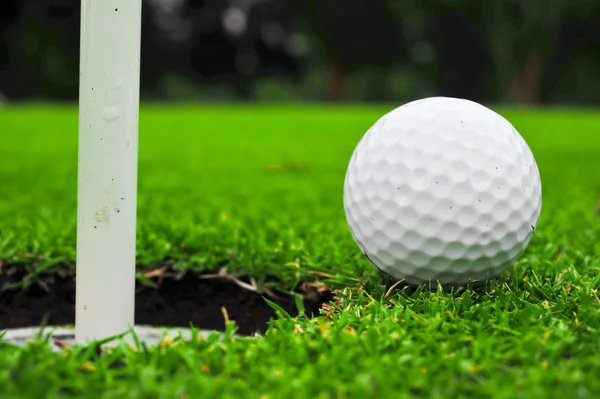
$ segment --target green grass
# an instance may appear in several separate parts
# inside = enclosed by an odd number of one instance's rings
[[[141,116],[139,197],[138,264],[149,268],[169,257],[180,266],[214,270],[223,267],[234,273],[278,276],[286,289],[319,271],[333,276],[319,279],[337,290],[343,303],[315,320],[281,317],[263,337],[245,338],[215,334],[207,340],[176,341],[157,348],[118,346],[97,359],[86,347],[55,355],[38,342],[23,349],[0,345],[0,391],[4,397],[166,397],[170,398],[287,397],[334,398],[395,397],[468,398],[597,398],[600,394],[600,301],[596,292],[600,281],[600,217],[595,210],[600,194],[600,117],[590,112],[500,109],[529,142],[537,160],[543,182],[543,208],[536,234],[526,253],[495,286],[480,292],[468,290],[453,294],[421,290],[389,292],[357,249],[345,225],[341,199],[344,173],[352,150],[365,130],[390,107],[274,107],[144,108]],[[75,108],[24,107],[0,109],[0,261],[22,264],[33,272],[73,268],[75,235],[77,116]]]

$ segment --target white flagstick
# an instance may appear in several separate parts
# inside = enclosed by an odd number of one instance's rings
[[[81,19],[78,187],[78,206],[76,292],[76,324],[75,337],[77,341],[99,339],[126,332],[134,324],[137,176],[141,17],[141,0],[82,0]]]

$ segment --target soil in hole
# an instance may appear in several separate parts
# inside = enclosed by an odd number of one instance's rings
[[[226,279],[217,278],[203,279],[197,274],[190,272],[178,278],[164,277],[157,288],[138,285],[136,290],[135,323],[139,325],[147,325],[185,327],[193,326],[201,329],[222,331],[226,327],[222,307],[226,309],[229,319],[236,322],[237,333],[241,335],[251,335],[257,332],[265,333],[269,319],[276,317],[275,311],[266,303],[260,294],[241,287]],[[75,282],[72,276],[62,277],[52,276],[45,289],[36,283],[25,289],[11,290],[0,292],[0,330],[11,328],[34,327],[45,323],[47,326],[73,324],[75,317]],[[307,316],[318,315],[322,304],[329,302],[333,297],[331,291],[321,291],[316,295],[303,295]],[[287,294],[276,292],[278,299],[266,297],[280,306],[293,316],[297,315],[294,298]],[[11,273],[7,281],[6,274],[0,277],[0,286],[12,282],[18,281],[24,277],[20,271]]]

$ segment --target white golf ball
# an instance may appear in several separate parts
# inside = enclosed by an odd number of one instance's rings
[[[386,114],[368,130],[353,152],[345,178],[344,191],[344,207],[349,228],[359,248],[377,269],[397,280],[403,279],[407,285],[429,284],[447,286],[465,285],[470,281],[480,282],[500,276],[522,254],[533,236],[541,210],[541,183],[538,167],[527,143],[509,122],[497,113],[475,102],[455,98],[433,97],[408,103]]]

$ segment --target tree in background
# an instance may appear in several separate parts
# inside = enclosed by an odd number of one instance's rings
[[[577,1],[571,3],[566,9],[560,24],[557,28],[557,37],[555,49],[549,59],[548,66],[545,72],[542,87],[542,101],[550,103],[589,104],[599,105],[600,100],[600,8],[595,1]]]
[[[8,45],[8,59],[2,72],[1,87],[9,98],[26,98],[32,96],[50,96],[56,99],[67,99],[77,92],[78,85],[79,17],[79,0],[55,0],[51,1],[37,0],[2,0],[2,8],[7,7],[14,12],[2,15],[4,29],[0,29],[3,38]]]
[[[4,101],[5,94],[2,94],[9,89],[10,79],[8,72],[12,67],[12,58],[11,54],[13,50],[9,43],[12,30],[21,13],[20,3],[16,0],[7,0],[0,2],[0,103]]]
[[[486,21],[484,32],[494,64],[493,74],[496,84],[495,92],[499,100],[508,100],[519,103],[536,104],[540,102],[543,76],[548,67],[549,60],[555,50],[557,35],[557,29],[563,17],[569,2],[565,0],[497,0],[489,3],[489,7],[484,7],[482,20]]]
[[[281,77],[296,84],[308,75],[307,86],[287,86],[284,90],[302,92],[303,98],[318,99],[324,94],[331,100],[344,100],[350,94],[360,100],[390,101],[391,88],[404,99],[439,94],[489,102],[560,103],[598,104],[600,100],[600,10],[597,0],[497,0],[490,2],[457,0],[143,0],[141,86],[143,98],[167,99],[174,80],[168,77],[183,77],[187,87],[201,88],[212,85],[227,98],[232,87],[237,99],[251,99],[256,85],[265,78]],[[77,99],[79,47],[80,0],[0,0],[0,90],[10,99],[54,99],[73,100]],[[295,39],[301,36],[316,45],[303,50]],[[348,84],[353,77],[369,78],[364,87]],[[327,74],[328,84],[320,83]],[[306,30],[298,33],[297,26]]]
[[[250,98],[252,86],[259,78],[276,75],[296,79],[301,75],[304,54],[299,54],[290,43],[291,25],[297,12],[296,2],[289,0],[144,0],[142,4],[141,89],[143,98],[165,99],[164,81],[169,74],[182,76],[196,84],[212,84],[218,81],[232,84],[236,88],[239,98]],[[76,100],[78,93],[80,10],[80,0],[1,0],[2,22],[0,29],[0,90],[12,99],[23,99],[35,97],[57,100]]]
[[[294,21],[302,2],[291,0],[188,0],[188,5],[181,10],[190,10],[191,34],[189,47],[186,52],[190,66],[204,78],[211,80],[225,80],[232,83],[239,99],[251,99],[254,84],[258,79],[268,76],[281,76],[295,80],[303,73],[303,54],[296,51],[291,40]]]
[[[486,21],[482,19],[482,9],[488,5],[483,2],[474,2],[467,0],[428,0],[421,3],[427,10],[427,26],[422,34],[423,38],[431,42],[435,52],[434,62],[431,73],[432,79],[439,83],[439,95],[463,98],[479,102],[488,100],[493,94],[487,84],[486,80],[492,72],[492,64],[491,59],[485,38],[481,35]]]
[[[349,78],[350,74],[365,66],[373,66],[379,69],[380,83],[385,84],[385,75],[400,61],[406,59],[407,51],[400,22],[395,16],[392,10],[384,0],[313,0],[308,3],[304,16],[321,50],[320,55],[328,66],[329,72],[329,86],[327,92],[328,100],[342,100],[346,98]]]

